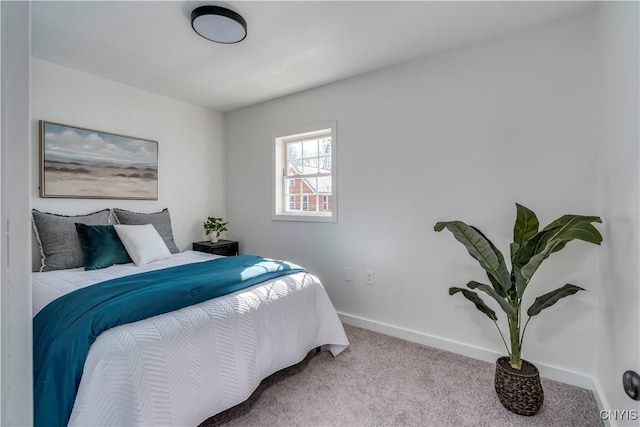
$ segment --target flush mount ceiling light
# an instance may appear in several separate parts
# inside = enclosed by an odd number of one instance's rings
[[[229,44],[240,42],[247,36],[247,24],[243,17],[231,10],[217,6],[202,6],[193,10],[191,17],[192,26],[195,32],[208,40],[220,43]]]

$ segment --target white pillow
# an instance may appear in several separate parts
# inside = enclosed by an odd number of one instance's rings
[[[127,252],[135,264],[139,266],[153,261],[171,257],[171,254],[167,246],[155,228],[152,224],[138,225],[124,225],[116,224],[114,227]]]

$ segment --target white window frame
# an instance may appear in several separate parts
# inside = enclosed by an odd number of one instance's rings
[[[272,175],[273,179],[272,192],[272,220],[319,222],[337,222],[337,138],[337,125],[335,120],[278,132],[273,135],[271,140],[272,152]],[[289,212],[285,209],[288,205],[288,198],[285,191],[288,187],[288,178],[285,173],[286,157],[285,147],[287,142],[298,139],[320,135],[327,132],[331,134],[331,189],[332,203],[330,212],[315,210]],[[318,205],[318,199],[315,204]]]

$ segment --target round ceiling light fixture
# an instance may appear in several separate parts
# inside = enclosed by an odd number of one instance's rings
[[[218,43],[229,44],[237,43],[243,40],[247,34],[247,24],[243,17],[234,11],[218,6],[202,6],[193,10],[191,14],[191,19],[192,27],[197,34],[207,39]]]

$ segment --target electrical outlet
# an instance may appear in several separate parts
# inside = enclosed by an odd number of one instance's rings
[[[344,280],[347,282],[352,282],[353,280],[353,271],[352,267],[345,267],[344,270]]]
[[[372,270],[366,270],[366,284],[369,285],[373,285],[374,283],[374,271]]]

